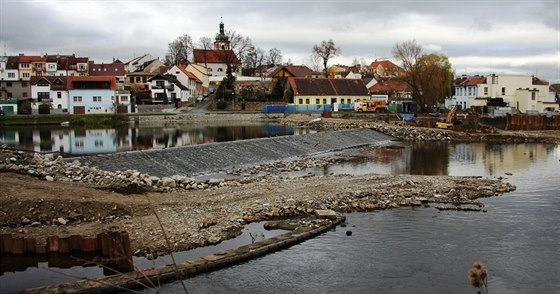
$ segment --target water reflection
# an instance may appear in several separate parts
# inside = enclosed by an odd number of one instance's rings
[[[299,176],[311,172],[317,175],[336,174],[349,174],[358,175],[371,173],[386,174],[448,175],[459,176],[477,176],[481,175],[502,176],[506,173],[513,173],[526,170],[535,162],[545,160],[558,148],[554,145],[531,143],[509,144],[461,143],[435,142],[411,142],[398,146],[368,147],[357,150],[349,150],[339,153],[347,160],[325,167],[305,169],[301,171],[288,173],[292,176]]]
[[[176,147],[181,146],[267,137],[310,133],[309,129],[296,129],[274,124],[256,124],[252,125],[238,125],[216,126],[198,125],[182,127],[152,128],[125,127],[116,129],[110,128],[88,129],[50,128],[41,127],[35,128],[24,127],[5,129],[0,129],[0,143],[14,148],[39,152],[58,152],[71,155],[80,155],[110,153],[136,150],[157,149]]]

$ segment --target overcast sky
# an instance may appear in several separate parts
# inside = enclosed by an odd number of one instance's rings
[[[407,1],[403,0],[377,1],[290,0],[286,1],[266,0],[212,1],[99,0],[95,1],[75,0],[0,0],[0,36],[1,50],[9,55],[24,53],[28,55],[47,54],[73,54],[89,57],[97,62],[111,62],[114,57],[125,62],[146,52],[164,59],[168,43],[184,33],[189,34],[195,41],[204,36],[215,38],[221,16],[227,29],[251,38],[254,45],[267,50],[274,47],[280,49],[285,61],[291,60],[293,64],[309,63],[312,47],[324,40],[333,39],[343,54],[330,62],[350,65],[354,58],[364,58],[368,63],[376,59],[391,58],[394,44],[414,39],[427,51],[447,55],[457,74],[513,73],[535,75],[552,83],[560,82],[560,0],[517,1],[481,0],[462,1],[454,0]]]

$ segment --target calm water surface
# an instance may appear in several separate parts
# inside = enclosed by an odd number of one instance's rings
[[[498,197],[484,199],[488,213],[447,211],[440,212],[433,208],[406,208],[370,213],[349,214],[347,219],[348,227],[337,229],[285,250],[226,269],[197,276],[186,281],[190,293],[476,293],[467,280],[467,272],[475,260],[481,260],[489,270],[489,293],[560,293],[560,149],[557,145],[525,144],[506,145],[462,144],[447,146],[440,144],[428,148],[430,144],[414,144],[409,148],[389,151],[398,155],[391,160],[389,155],[377,162],[363,162],[353,165],[333,166],[329,172],[336,170],[361,172],[365,169],[388,173],[433,174],[502,176],[518,187],[517,191]],[[183,290],[176,282],[163,288],[166,293],[178,293]],[[353,230],[352,236],[346,236],[346,230]],[[414,158],[421,154],[426,158]]]
[[[314,131],[307,129],[293,128],[282,125],[266,123],[230,122],[222,124],[195,124],[179,127],[143,127],[99,128],[77,129],[59,127],[20,127],[0,128],[0,143],[14,148],[39,152],[59,152],[65,155],[74,156],[120,152],[136,150],[159,149],[191,145],[269,137],[309,133]]]

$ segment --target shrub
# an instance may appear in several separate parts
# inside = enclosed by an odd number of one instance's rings
[[[225,110],[227,106],[227,105],[226,101],[222,100],[218,100],[217,103],[217,109],[221,110]]]

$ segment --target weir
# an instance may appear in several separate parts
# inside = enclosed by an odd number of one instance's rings
[[[316,133],[312,134],[266,138],[185,146],[165,149],[137,151],[85,157],[80,157],[79,161],[84,165],[97,167],[104,170],[115,171],[134,170],[160,177],[176,175],[189,176],[220,172],[230,169],[299,157],[314,155],[329,152],[369,145],[377,145],[386,144],[394,138],[373,130],[365,129],[357,129]]]

